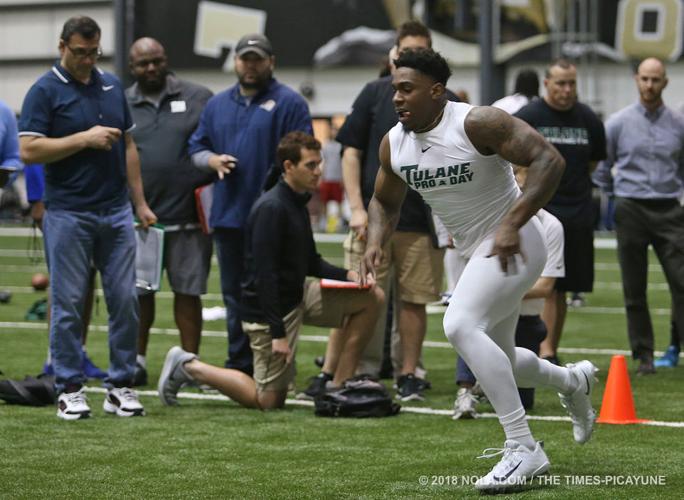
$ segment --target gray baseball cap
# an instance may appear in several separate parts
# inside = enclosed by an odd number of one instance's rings
[[[267,58],[273,55],[273,51],[271,43],[264,35],[258,34],[250,34],[242,37],[237,44],[235,51],[237,56],[240,57],[250,52],[254,52],[263,58]]]

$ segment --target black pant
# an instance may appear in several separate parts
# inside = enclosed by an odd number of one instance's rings
[[[669,285],[672,302],[672,318],[677,325],[684,325],[684,210],[675,199],[651,200],[640,200],[628,198],[616,198],[615,217],[618,248],[618,256],[622,274],[623,290],[630,345],[634,359],[652,359],[654,347],[654,336],[647,299],[648,265],[648,245],[652,245],[660,262]]]
[[[520,316],[516,327],[515,340],[515,346],[532,350],[538,357],[540,349],[540,344],[545,338],[547,334],[546,326],[539,315],[533,316]],[[529,410],[533,408],[534,402],[535,388],[518,388],[518,389],[522,404],[525,409]]]

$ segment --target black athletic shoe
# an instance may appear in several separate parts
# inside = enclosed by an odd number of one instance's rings
[[[316,397],[325,393],[327,384],[328,382],[333,380],[333,376],[327,373],[321,372],[317,376],[310,378],[310,384],[307,389],[303,392],[297,395],[297,399],[305,399],[312,400],[316,398]]]
[[[146,369],[136,361],[134,376],[133,387],[137,387],[144,386],[148,384],[148,375]]]
[[[398,389],[396,398],[402,401],[409,401],[413,400],[418,401],[423,401],[424,397],[422,393],[425,387],[425,382],[418,378],[413,374],[407,374],[399,377],[397,384]]]

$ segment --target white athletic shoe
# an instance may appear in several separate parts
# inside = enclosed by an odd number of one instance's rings
[[[476,397],[475,397],[471,388],[461,387],[457,393],[457,397],[454,403],[454,411],[452,419],[456,420],[461,419],[473,419],[477,417],[476,405],[478,401]]]
[[[106,413],[115,414],[120,417],[145,416],[144,408],[139,401],[137,393],[133,389],[125,388],[113,388],[108,390],[103,404],[103,408]]]
[[[596,415],[591,402],[591,394],[596,381],[595,374],[598,370],[590,361],[585,360],[574,364],[567,364],[566,366],[572,373],[579,383],[579,387],[573,392],[565,394],[559,393],[560,400],[561,404],[566,410],[570,416],[573,424],[573,433],[575,441],[580,444],[583,444],[589,440],[592,434]]]
[[[550,464],[543,448],[542,442],[537,442],[533,451],[514,440],[510,439],[505,441],[503,449],[487,448],[479,458],[492,458],[498,455],[503,454],[501,459],[486,476],[480,478],[474,485],[477,490],[496,492],[518,489],[530,484],[533,478],[547,472]]]
[[[87,399],[83,387],[81,389],[75,392],[63,392],[58,396],[57,405],[57,416],[65,420],[73,420],[89,418],[91,414],[91,410],[87,403]]]
[[[161,401],[164,405],[171,406],[177,405],[177,394],[182,385],[185,383],[193,382],[193,380],[183,368],[183,364],[197,358],[197,355],[185,351],[176,345],[170,349],[167,354],[158,383],[158,394]]]

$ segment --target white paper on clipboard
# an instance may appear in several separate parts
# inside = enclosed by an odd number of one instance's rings
[[[163,261],[164,231],[162,227],[154,226],[150,226],[146,229],[141,226],[136,226],[135,230],[136,240],[136,284],[137,288],[147,291],[158,291],[161,286],[162,269]]]

